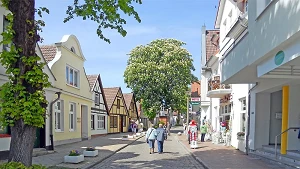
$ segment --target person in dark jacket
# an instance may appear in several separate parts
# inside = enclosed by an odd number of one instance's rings
[[[163,153],[163,146],[165,138],[165,130],[163,129],[163,125],[161,124],[158,125],[160,126],[156,129],[155,134],[158,146],[158,153],[161,154]]]

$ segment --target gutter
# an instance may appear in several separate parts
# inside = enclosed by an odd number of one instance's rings
[[[56,93],[58,97],[53,101],[50,103],[50,141],[51,145],[49,146],[49,150],[54,150],[53,131],[53,107],[54,103],[58,101],[60,98],[61,92],[56,92],[55,95]]]
[[[258,82],[256,82],[255,86],[253,86],[250,90],[249,88],[248,95],[248,104],[247,119],[247,126],[246,141],[246,155],[250,154],[249,153],[249,143],[250,127],[250,117],[251,113],[250,109],[251,97],[251,91],[258,86]]]

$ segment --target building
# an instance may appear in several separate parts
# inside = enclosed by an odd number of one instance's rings
[[[237,133],[245,133],[247,126],[246,117],[248,97],[249,85],[247,84],[220,84],[221,77],[223,72],[220,71],[220,62],[224,55],[231,49],[231,45],[235,43],[233,39],[234,38],[242,33],[240,29],[237,25],[242,24],[247,26],[247,21],[242,19],[247,17],[247,1],[240,1],[236,2],[228,0],[221,0],[219,4],[218,10],[215,23],[215,28],[220,30],[219,36],[212,38],[212,42],[219,44],[219,50],[208,62],[209,65],[214,68],[213,75],[212,79],[210,79],[210,90],[207,95],[213,98],[218,98],[213,100],[213,110],[216,115],[213,124],[219,131],[220,127],[220,123],[225,121],[228,129],[229,129],[229,133],[226,133],[227,137],[230,137],[230,139],[225,140],[226,143],[242,151],[245,151],[245,136],[238,136]],[[210,60],[214,60],[217,62],[214,63]],[[218,103],[219,107],[216,106]]]
[[[126,93],[124,94],[123,94],[125,101],[126,106],[128,111],[128,122],[130,123],[132,121],[136,121],[134,122],[138,121],[139,118],[137,109],[135,97],[134,93]]]
[[[90,129],[91,123],[91,109],[93,101],[90,87],[84,68],[84,63],[86,60],[82,52],[78,39],[73,35],[66,35],[62,37],[61,41],[52,45],[45,45],[40,47],[49,67],[57,79],[56,87],[61,89],[61,95],[59,100],[54,104],[53,129],[54,145],[58,145],[85,140],[91,138],[91,133]]]
[[[236,1],[236,7],[246,12],[239,14],[239,21],[233,22],[232,29],[227,33],[233,43],[230,44],[230,48],[225,52],[220,60],[222,74],[221,77],[221,82],[225,84],[243,84],[247,83],[252,88],[249,92],[248,116],[250,128],[247,130],[246,145],[250,153],[254,153],[261,156],[267,156],[271,159],[279,161],[283,163],[289,163],[295,166],[299,166],[299,153],[300,141],[298,137],[300,122],[300,116],[299,112],[300,106],[297,99],[300,94],[299,76],[300,64],[299,54],[300,52],[300,31],[299,22],[296,22],[300,16],[300,1],[290,0],[254,0],[250,1]],[[278,153],[282,158],[275,159],[275,144],[279,150]],[[242,7],[244,2],[244,8]]]
[[[113,87],[111,88],[104,88],[104,92],[108,107],[109,116],[108,119],[108,133],[113,133],[128,132],[129,127],[128,120],[128,112],[125,101],[122,91],[120,87]]]
[[[107,134],[108,130],[107,119],[108,121],[108,108],[105,97],[102,83],[101,79],[100,74],[96,75],[87,75],[91,90],[93,93],[93,104],[91,108],[91,126],[90,128],[92,137]]]

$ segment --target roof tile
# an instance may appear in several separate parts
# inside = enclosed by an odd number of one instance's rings
[[[218,49],[218,46],[214,45],[211,40],[213,36],[213,35],[218,34],[219,34],[219,30],[207,30],[206,37],[206,61],[207,61],[212,57],[210,56],[214,56],[216,53]]]
[[[47,63],[48,63],[53,60],[57,52],[57,50],[56,46],[52,45],[43,45],[41,46],[40,47],[40,48],[45,59]]]
[[[91,90],[93,90],[93,87],[96,82],[99,75],[87,75],[87,79],[88,79]]]
[[[133,93],[127,93],[123,94],[123,95],[127,109],[129,110],[133,96]]]
[[[112,106],[116,96],[117,96],[118,90],[119,92],[120,87],[113,87],[109,88],[103,88],[105,97],[107,102],[108,108],[110,111],[111,107]]]

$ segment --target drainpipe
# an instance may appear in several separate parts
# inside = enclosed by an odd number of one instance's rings
[[[251,91],[259,84],[256,82],[255,86],[250,89],[249,88],[248,95],[248,104],[247,119],[247,126],[246,141],[246,155],[248,155],[249,151],[249,143],[250,127],[250,117],[251,113],[250,109],[251,97]]]
[[[58,97],[53,101],[50,103],[50,140],[51,144],[49,148],[49,150],[54,150],[53,135],[53,107],[54,103],[60,99],[61,92],[56,92],[55,95],[56,93]]]

